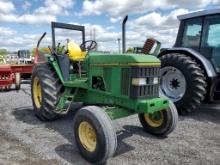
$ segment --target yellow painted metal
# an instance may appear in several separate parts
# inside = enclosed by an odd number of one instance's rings
[[[79,137],[80,141],[83,146],[87,151],[91,152],[95,151],[97,142],[97,138],[96,133],[92,125],[86,121],[84,121],[80,123],[78,130]]]
[[[159,127],[163,124],[164,120],[163,112],[161,111],[157,111],[159,112],[155,112],[152,114],[144,114],[145,121],[152,127],[157,128],[155,127]]]
[[[39,78],[37,77],[34,78],[33,87],[33,92],[34,102],[37,108],[40,108],[42,103],[42,91]]]

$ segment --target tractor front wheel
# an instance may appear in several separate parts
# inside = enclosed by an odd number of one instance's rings
[[[79,109],[74,117],[74,119],[73,128],[76,145],[81,155],[88,161],[95,164],[105,163],[107,159],[113,155],[116,149],[117,145],[117,140],[115,131],[113,126],[111,120],[104,110],[99,107],[93,106],[88,106],[83,108]]]
[[[55,112],[54,111],[59,100],[61,93],[62,86],[55,72],[49,65],[50,64],[43,64],[35,66],[35,67],[32,74],[31,85],[31,89],[32,99],[35,115],[41,120],[53,120],[55,119],[60,115]]]
[[[141,124],[146,132],[154,135],[161,136],[165,136],[172,132],[176,127],[178,120],[178,114],[175,106],[170,100],[169,104],[169,108],[164,110],[155,112],[151,114],[144,114],[146,113],[139,114],[139,119]]]

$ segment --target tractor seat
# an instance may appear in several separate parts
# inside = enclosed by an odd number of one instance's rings
[[[86,51],[82,51],[80,47],[75,43],[73,41],[69,41],[67,45],[67,55],[68,55],[70,60],[73,61],[84,61],[84,60],[86,56],[87,51],[86,53]]]

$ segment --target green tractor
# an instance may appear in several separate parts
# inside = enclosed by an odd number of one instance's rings
[[[180,21],[180,25],[177,37],[176,42],[173,48],[165,49],[157,56],[161,59],[162,66],[161,77],[161,89],[162,93],[174,102],[180,114],[185,114],[194,110],[198,108],[200,104],[204,101],[213,102],[220,102],[220,86],[219,82],[220,68],[220,13],[219,9],[215,10],[211,10],[201,11],[180,16],[178,18]]]
[[[82,102],[84,106],[75,112],[73,123],[73,132],[76,145],[81,155],[87,160],[93,163],[103,163],[115,153],[117,145],[117,137],[111,120],[126,117],[130,115],[138,114],[140,122],[143,127],[145,132],[159,136],[165,136],[172,132],[176,126],[178,118],[176,107],[167,98],[159,96],[160,60],[154,56],[148,55],[126,54],[102,54],[91,51],[96,48],[97,42],[90,40],[85,42],[85,35],[84,26],[52,22],[52,43],[51,54],[46,56],[46,62],[36,64],[33,70],[31,84],[31,89],[34,112],[39,119],[45,121],[52,121],[69,112],[71,103]],[[74,30],[82,32],[82,43],[80,47],[68,39],[66,47],[59,44],[56,47],[55,32],[55,28]],[[45,32],[38,42],[36,53],[35,62],[37,62],[37,57],[41,55],[38,50],[41,41],[46,34]]]

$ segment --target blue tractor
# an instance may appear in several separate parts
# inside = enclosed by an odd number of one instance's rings
[[[220,101],[220,39],[220,9],[213,10],[200,11],[179,16],[180,24],[178,34],[173,48],[164,49],[160,52],[159,57],[162,62],[162,68],[161,89],[162,93],[174,102],[177,107],[180,114],[184,114],[191,112],[195,110],[199,107],[202,102],[206,101],[210,102],[215,103]]]

